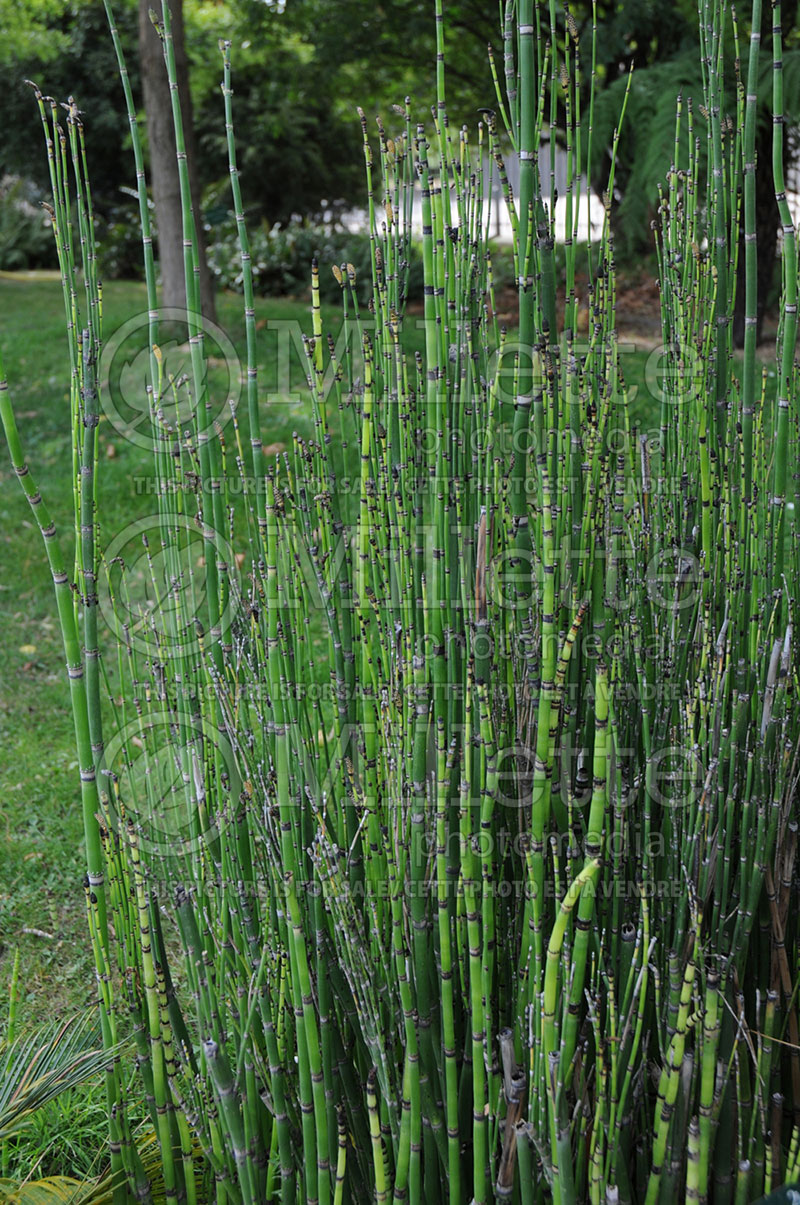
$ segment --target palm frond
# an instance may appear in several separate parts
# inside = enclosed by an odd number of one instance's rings
[[[20,1129],[32,1113],[66,1089],[75,1087],[105,1070],[124,1045],[105,1051],[99,1048],[100,1037],[94,1017],[90,1014],[63,1021],[20,1037],[0,1048],[0,1140]]]
[[[20,1183],[12,1180],[0,1180],[0,1205],[105,1205],[112,1200],[111,1189],[103,1191],[102,1195],[97,1195],[97,1186],[93,1181],[85,1182],[65,1176],[54,1176],[39,1180]]]
[[[627,255],[647,249],[651,243],[649,221],[657,189],[674,157],[675,116],[678,94],[693,101],[695,133],[704,129],[702,75],[695,49],[691,48],[666,62],[656,63],[634,71],[626,115],[622,130],[617,161],[618,205],[615,216],[615,234],[618,250]],[[605,178],[604,158],[609,154],[627,80],[624,76],[598,92],[595,103],[593,173],[597,179]],[[800,122],[800,47],[784,51],[782,59],[786,116],[790,123]],[[772,54],[765,51],[762,55],[757,92],[760,120],[771,122],[773,75]],[[725,107],[730,116],[735,112],[734,75],[732,64],[727,63],[725,77]],[[681,150],[685,163],[687,128],[685,119],[682,125]]]

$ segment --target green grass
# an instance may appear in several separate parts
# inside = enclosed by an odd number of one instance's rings
[[[55,1100],[34,1112],[30,1122],[18,1136],[8,1140],[8,1175],[11,1180],[35,1179],[66,1174],[79,1178],[99,1175],[106,1164],[107,1120],[107,1104],[104,1085],[100,1077],[86,1084],[66,1090]]]

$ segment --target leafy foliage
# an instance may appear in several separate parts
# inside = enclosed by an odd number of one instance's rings
[[[356,102],[371,112],[387,112],[392,104],[411,94],[416,118],[424,120],[434,99],[435,22],[429,0],[403,0],[375,5],[363,0],[350,0],[334,5],[318,0],[296,0],[282,11],[253,0],[233,0],[222,4],[185,0],[184,11],[202,184],[206,189],[227,178],[225,135],[221,128],[217,40],[221,34],[232,39],[238,126],[243,132],[240,164],[245,204],[257,217],[286,223],[293,215],[313,218],[332,205],[352,202],[360,196],[363,161]],[[45,188],[48,171],[43,157],[29,155],[37,117],[25,79],[32,78],[61,102],[74,95],[83,111],[96,208],[114,225],[120,187],[134,183],[129,153],[118,132],[122,100],[102,0],[83,0],[66,7],[57,0],[39,0],[23,9],[13,0],[1,0],[0,14],[8,13],[4,26],[17,34],[2,50],[7,86],[0,97],[0,118],[4,131],[0,155],[0,174],[24,174]],[[494,103],[486,51],[486,39],[495,33],[493,14],[475,0],[459,0],[448,7],[448,50],[451,66],[451,119],[471,119],[479,106]],[[117,4],[117,26],[129,60],[134,97],[139,98],[136,4]]]
[[[0,1138],[6,1138],[23,1127],[31,1114],[66,1089],[74,1087],[102,1071],[121,1048],[108,1052],[97,1048],[98,1037],[94,1015],[90,1013],[52,1026],[44,1031],[20,1036],[0,1050]]]
[[[33,79],[60,102],[73,95],[85,114],[87,154],[93,168],[93,195],[101,207],[115,199],[120,183],[133,183],[129,154],[120,133],[121,90],[102,0],[87,0],[68,6],[55,2],[42,5],[41,28],[35,39],[27,33],[6,43],[4,54],[4,88],[0,97],[0,120],[4,134],[0,142],[0,176],[9,173],[26,176],[44,190],[49,186],[46,157],[31,153],[32,140],[37,136],[38,115],[27,79]],[[129,44],[135,45],[136,8],[122,4],[118,16],[119,31]],[[27,3],[18,23],[2,27],[25,31],[29,15]],[[138,89],[135,55],[130,55],[133,89]]]
[[[0,0],[0,27],[7,31],[14,30],[14,37],[4,37],[0,49],[0,61],[5,67],[19,59],[34,58],[48,63],[67,50],[69,40],[65,30],[58,29],[57,23],[64,13],[64,6],[61,0]]]
[[[653,249],[650,224],[654,217],[658,199],[657,190],[674,156],[675,134],[675,106],[679,94],[701,96],[703,87],[696,52],[682,55],[669,62],[655,64],[633,73],[625,119],[622,126],[617,164],[617,204],[614,211],[615,249],[623,260]],[[598,94],[595,112],[595,178],[605,179],[607,175],[607,160],[625,91],[629,82],[626,77],[620,77]],[[704,131],[706,123],[698,111],[695,122]],[[684,153],[686,148],[686,131],[684,126],[682,141]]]
[[[12,270],[54,266],[55,258],[49,220],[40,205],[35,188],[19,177],[8,176],[0,181],[0,270]]]
[[[320,294],[323,301],[336,302],[342,293],[330,269],[350,262],[355,269],[357,293],[361,302],[366,303],[372,295],[370,241],[367,235],[353,233],[341,228],[294,220],[286,224],[263,225],[253,231],[250,237],[255,292],[267,296],[279,296],[305,293],[309,289],[311,261],[316,257],[320,265]],[[217,228],[215,241],[209,247],[209,262],[221,287],[241,292],[243,283],[240,252],[234,220],[229,220]],[[412,245],[411,258],[406,273],[407,299],[416,300],[422,297],[422,262],[418,250]]]
[[[231,0],[231,10],[254,43],[280,28],[313,53],[313,62],[320,80],[330,79],[338,105],[351,113],[355,102],[368,112],[385,110],[409,94],[416,119],[424,121],[436,99],[435,70],[436,40],[432,0],[336,0],[291,0],[280,18],[259,0]],[[487,55],[487,42],[498,40],[497,9],[478,0],[448,0],[444,35],[448,74],[447,92],[449,121],[456,129],[463,121],[474,122],[477,107],[494,104],[495,95]],[[233,65],[238,75],[236,52]]]
[[[293,215],[318,215],[327,204],[348,201],[357,196],[361,178],[361,142],[355,110],[347,121],[336,101],[332,79],[323,74],[316,59],[307,61],[295,44],[257,44],[241,52],[236,62],[236,107],[248,136],[241,146],[241,167],[245,203],[272,221],[286,221]],[[214,72],[213,86],[203,91],[197,107],[197,133],[203,182],[208,185],[227,176],[227,154],[224,131],[221,127],[218,71]],[[264,60],[271,64],[265,73]]]
[[[625,3],[612,21],[598,23],[598,59],[606,61],[603,70],[607,85],[596,94],[592,169],[596,180],[606,179],[611,145],[624,94],[630,82],[630,93],[616,160],[614,224],[616,253],[625,261],[653,251],[651,227],[657,204],[657,193],[674,158],[676,102],[679,96],[693,105],[695,134],[705,138],[708,123],[702,110],[703,78],[695,41],[696,14],[684,18],[679,7],[660,7],[658,20],[650,13],[648,4]],[[763,54],[758,80],[759,136],[769,155],[772,133],[772,66],[770,54]],[[784,92],[789,122],[796,122],[800,114],[800,50],[792,45],[783,52]],[[726,116],[734,122],[736,113],[735,79],[732,37],[726,38]],[[685,165],[688,152],[686,123],[680,134],[680,154]],[[787,137],[787,163],[797,154],[796,139]],[[659,22],[665,29],[673,24],[672,38],[658,34]],[[769,208],[777,222],[777,209],[771,202],[771,183],[768,184]],[[762,165],[769,177],[770,161]],[[765,46],[768,31],[761,31]],[[634,68],[629,82],[627,72]],[[768,217],[761,213],[760,223]]]
[[[113,1176],[107,1171],[99,1176],[80,1179],[67,1175],[54,1175],[35,1180],[0,1179],[0,1205],[113,1205],[115,1184]],[[149,1183],[149,1199],[153,1205],[163,1205],[168,1199],[164,1183],[163,1169],[154,1132],[148,1127],[139,1136],[136,1148]],[[193,1154],[195,1177],[195,1201],[204,1203],[210,1200],[203,1181],[199,1147],[194,1147]]]

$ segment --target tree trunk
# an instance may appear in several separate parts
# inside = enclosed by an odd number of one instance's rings
[[[163,306],[185,309],[185,288],[181,202],[170,92],[161,40],[150,18],[150,0],[139,0],[139,49],[150,158],[150,175],[158,236],[157,247],[161,275]],[[199,189],[195,168],[195,145],[184,36],[182,0],[172,0],[170,10],[177,76],[189,173],[192,207],[198,239],[201,311],[209,320],[215,321],[213,282],[207,266]]]

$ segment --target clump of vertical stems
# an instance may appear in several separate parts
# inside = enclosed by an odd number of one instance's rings
[[[656,227],[664,350],[659,412],[650,430],[636,428],[616,326],[613,242],[608,218],[586,261],[587,296],[576,294],[579,216],[585,204],[595,77],[584,78],[574,20],[527,0],[507,1],[503,30],[505,92],[472,141],[447,123],[442,3],[437,0],[438,102],[430,121],[416,126],[407,101],[394,134],[362,118],[372,244],[372,304],[359,310],[351,265],[330,265],[343,290],[337,332],[319,309],[319,264],[311,266],[311,329],[303,340],[313,432],[265,467],[250,259],[237,174],[229,45],[222,45],[224,117],[241,250],[247,344],[245,406],[211,423],[178,92],[172,89],[183,202],[193,427],[170,426],[147,207],[133,103],[118,45],[138,171],[148,293],[151,379],[147,388],[159,548],[147,546],[153,587],[170,619],[129,611],[99,652],[98,590],[120,611],[134,583],[100,551],[95,507],[102,309],[80,115],[38,96],[49,151],[72,365],[75,568],[68,574],[50,518],[25,466],[5,386],[0,405],[13,462],[45,536],[64,636],[80,759],[88,860],[87,903],[107,1044],[129,1014],[169,1199],[229,1202],[570,1202],[748,1201],[800,1172],[800,1116],[795,879],[798,724],[793,607],[800,561],[791,464],[797,459],[796,238],[784,192],[780,7],[773,4],[774,180],[783,229],[783,289],[774,405],[756,375],[755,106],[761,4],[754,0],[747,80],[737,79],[737,112],[724,112],[723,43],[732,17],[718,0],[700,0],[704,96],[680,99]],[[515,235],[519,333],[498,327],[491,268],[490,164],[499,170]],[[150,1198],[128,1122],[126,1067],[107,1072],[117,1200]],[[561,125],[568,156],[565,304],[558,305],[554,244],[555,183],[539,157],[544,131]],[[421,187],[424,315],[408,315],[404,292],[415,181]],[[745,231],[745,359],[735,361],[730,340],[740,230]],[[507,145],[520,157],[519,195],[513,197],[502,159]],[[102,706],[101,664],[118,678],[113,713]],[[176,79],[167,6],[159,22],[170,80]],[[414,322],[424,330],[424,353],[410,356],[405,335]],[[203,577],[199,572],[190,530],[202,533]]]

